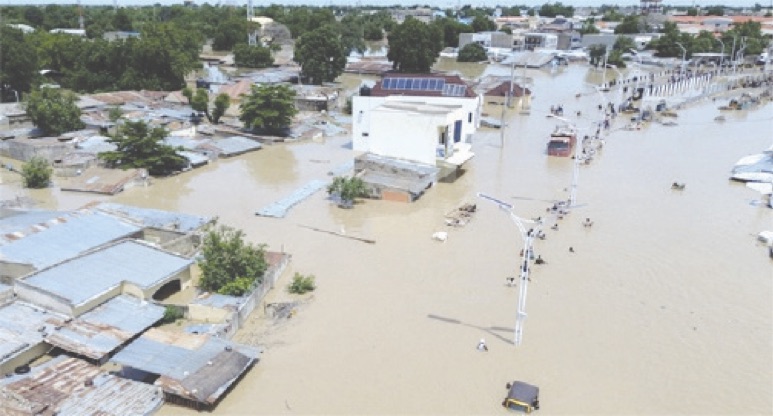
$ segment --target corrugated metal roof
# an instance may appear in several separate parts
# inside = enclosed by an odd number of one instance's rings
[[[215,293],[209,293],[209,294],[198,297],[192,300],[190,303],[193,304],[203,305],[221,308],[230,307],[236,307],[243,302],[243,298],[231,296],[223,295]]]
[[[291,207],[312,195],[321,189],[326,186],[327,182],[320,180],[313,180],[302,187],[296,190],[291,194],[283,199],[275,202],[263,208],[256,212],[256,215],[263,216],[277,217],[278,218],[284,217]]]
[[[46,341],[67,351],[96,360],[100,359],[161,319],[164,314],[164,308],[160,306],[126,295],[122,295],[112,299],[56,329],[46,337]]]
[[[104,202],[92,207],[92,209],[131,220],[146,227],[163,228],[170,228],[182,232],[188,232],[196,230],[211,221],[211,217],[206,217],[153,209],[137,207],[113,203]]]
[[[76,214],[59,211],[24,210],[9,209],[4,211],[4,216],[0,220],[0,245],[17,240],[25,236],[39,231],[44,230],[50,226],[58,224],[65,221],[67,217],[73,216]]]
[[[70,260],[33,274],[24,279],[25,283],[68,300],[73,305],[79,305],[125,282],[129,282],[144,289],[154,286],[175,275],[192,264],[192,260],[184,258],[133,240],[119,242],[113,245]]]
[[[16,263],[30,264],[39,269],[55,264],[94,248],[140,231],[140,228],[122,221],[115,217],[97,213],[89,214],[84,213],[58,225],[39,232],[0,247],[0,259]]]
[[[259,352],[255,349],[230,342],[226,340],[205,335],[167,332],[159,329],[152,328],[113,357],[112,361],[138,370],[162,376],[156,381],[166,391],[193,400],[212,403],[258,358]]]
[[[113,376],[86,362],[78,359],[60,356],[40,366],[33,368],[31,372],[23,376],[16,376],[0,381],[0,395],[13,397],[13,400],[3,400],[0,404],[0,414],[52,414],[73,416],[78,415],[148,415],[156,412],[163,403],[163,395],[159,387]]]
[[[213,140],[208,144],[217,148],[220,154],[224,156],[231,156],[236,155],[250,151],[261,149],[262,145],[256,141],[245,137],[237,136],[232,136],[221,139]]]
[[[76,144],[76,148],[88,152],[96,154],[103,152],[113,151],[117,149],[116,145],[106,141],[110,138],[99,135],[94,135],[92,136],[81,140]]]
[[[0,364],[27,350],[43,341],[45,334],[52,332],[54,327],[66,319],[64,315],[53,313],[20,301],[16,301],[7,305],[0,307]]]

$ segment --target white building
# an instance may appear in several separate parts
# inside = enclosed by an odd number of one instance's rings
[[[388,74],[372,88],[363,88],[360,95],[353,98],[353,120],[352,124],[353,140],[353,151],[368,152],[376,155],[417,162],[443,168],[454,166],[458,168],[474,155],[469,151],[472,137],[479,126],[482,99],[459,76]]]

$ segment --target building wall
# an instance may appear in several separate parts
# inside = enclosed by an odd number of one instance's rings
[[[380,97],[366,96],[354,96],[352,102],[353,109],[352,116],[352,136],[353,150],[363,152],[370,151],[373,134],[379,134],[374,132],[372,124],[373,120],[372,111],[387,101],[393,101],[423,103],[441,105],[462,105],[463,119],[461,136],[463,142],[470,143],[473,136],[480,124],[482,97],[480,96],[474,98],[464,97],[435,97],[401,96]],[[391,127],[386,131],[391,131]]]
[[[227,309],[209,306],[210,305],[190,304],[188,307],[188,319],[210,323],[224,323],[229,317],[233,315],[233,311]]]
[[[30,303],[61,313],[72,316],[72,306],[67,299],[44,292],[39,289],[27,284],[22,280],[17,280],[14,286],[17,296],[21,299]]]
[[[5,261],[0,260],[0,283],[13,284],[14,280],[33,272],[36,269],[32,266],[27,264],[16,263]]]
[[[46,354],[52,347],[48,344],[41,341],[41,342],[33,346],[4,362],[0,363],[0,377],[3,377],[7,374],[12,374],[17,367],[24,365]],[[1,410],[0,414],[2,414]]]
[[[373,114],[370,152],[377,155],[415,161],[432,165],[436,164],[439,130],[448,128],[448,137],[453,138],[453,120],[448,120],[448,114],[428,114],[402,111],[391,109],[374,109]]]

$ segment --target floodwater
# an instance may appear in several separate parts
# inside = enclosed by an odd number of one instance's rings
[[[566,200],[573,172],[571,159],[547,158],[544,145],[557,120],[545,117],[550,105],[561,104],[583,134],[598,117],[599,96],[587,94],[588,69],[578,64],[553,74],[529,70],[535,93],[531,115],[509,114],[507,131],[483,130],[475,136],[473,157],[465,174],[454,183],[439,183],[414,204],[368,200],[352,209],[339,209],[328,201],[323,190],[295,207],[282,219],[256,217],[253,212],[351,159],[348,138],[272,146],[175,177],[155,181],[151,187],[130,189],[110,199],[116,202],[220,217],[220,222],[244,229],[252,241],[293,254],[290,268],[268,301],[302,300],[293,318],[275,324],[257,316],[235,339],[265,347],[263,358],[216,407],[215,414],[500,414],[506,382],[517,379],[541,386],[541,414],[769,414],[773,413],[773,265],[754,235],[773,226],[773,211],[754,203],[759,194],[727,179],[729,171],[740,157],[765,150],[771,143],[773,105],[727,115],[726,123],[713,122],[721,102],[705,102],[679,111],[678,126],[651,125],[640,131],[620,130],[625,122],[619,116],[600,155],[588,166],[580,166],[576,208],[534,248],[548,263],[533,267],[523,339],[519,347],[512,344],[518,288],[505,285],[507,276],[516,276],[521,239],[507,212],[475,196],[479,191],[512,203],[517,215],[527,218],[540,217],[554,200]],[[54,191],[21,191],[6,179],[2,197],[31,196],[47,208],[73,209],[99,197]],[[310,296],[293,298],[283,288],[294,272],[316,275],[318,289]],[[448,229],[443,215],[465,201],[478,203],[478,212],[466,227]],[[373,245],[300,227],[308,226],[376,240]],[[193,414],[190,410],[167,405],[161,414]],[[445,243],[430,239],[435,231],[450,232]],[[484,337],[490,350],[480,353],[475,347]],[[684,191],[671,191],[674,181],[687,183]],[[596,223],[590,229],[581,225],[587,216]],[[497,115],[501,107],[486,110]]]

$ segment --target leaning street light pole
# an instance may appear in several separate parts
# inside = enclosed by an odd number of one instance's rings
[[[539,231],[542,221],[536,221],[524,219],[515,215],[512,205],[493,197],[478,192],[478,197],[485,199],[498,205],[500,209],[505,210],[516,225],[521,235],[524,244],[523,253],[523,259],[519,267],[519,295],[517,309],[517,315],[514,330],[514,345],[517,346],[521,345],[523,334],[523,327],[527,316],[526,309],[526,303],[530,270],[529,261],[533,254],[533,241],[534,237]],[[535,227],[527,231],[524,224],[536,224]]]

